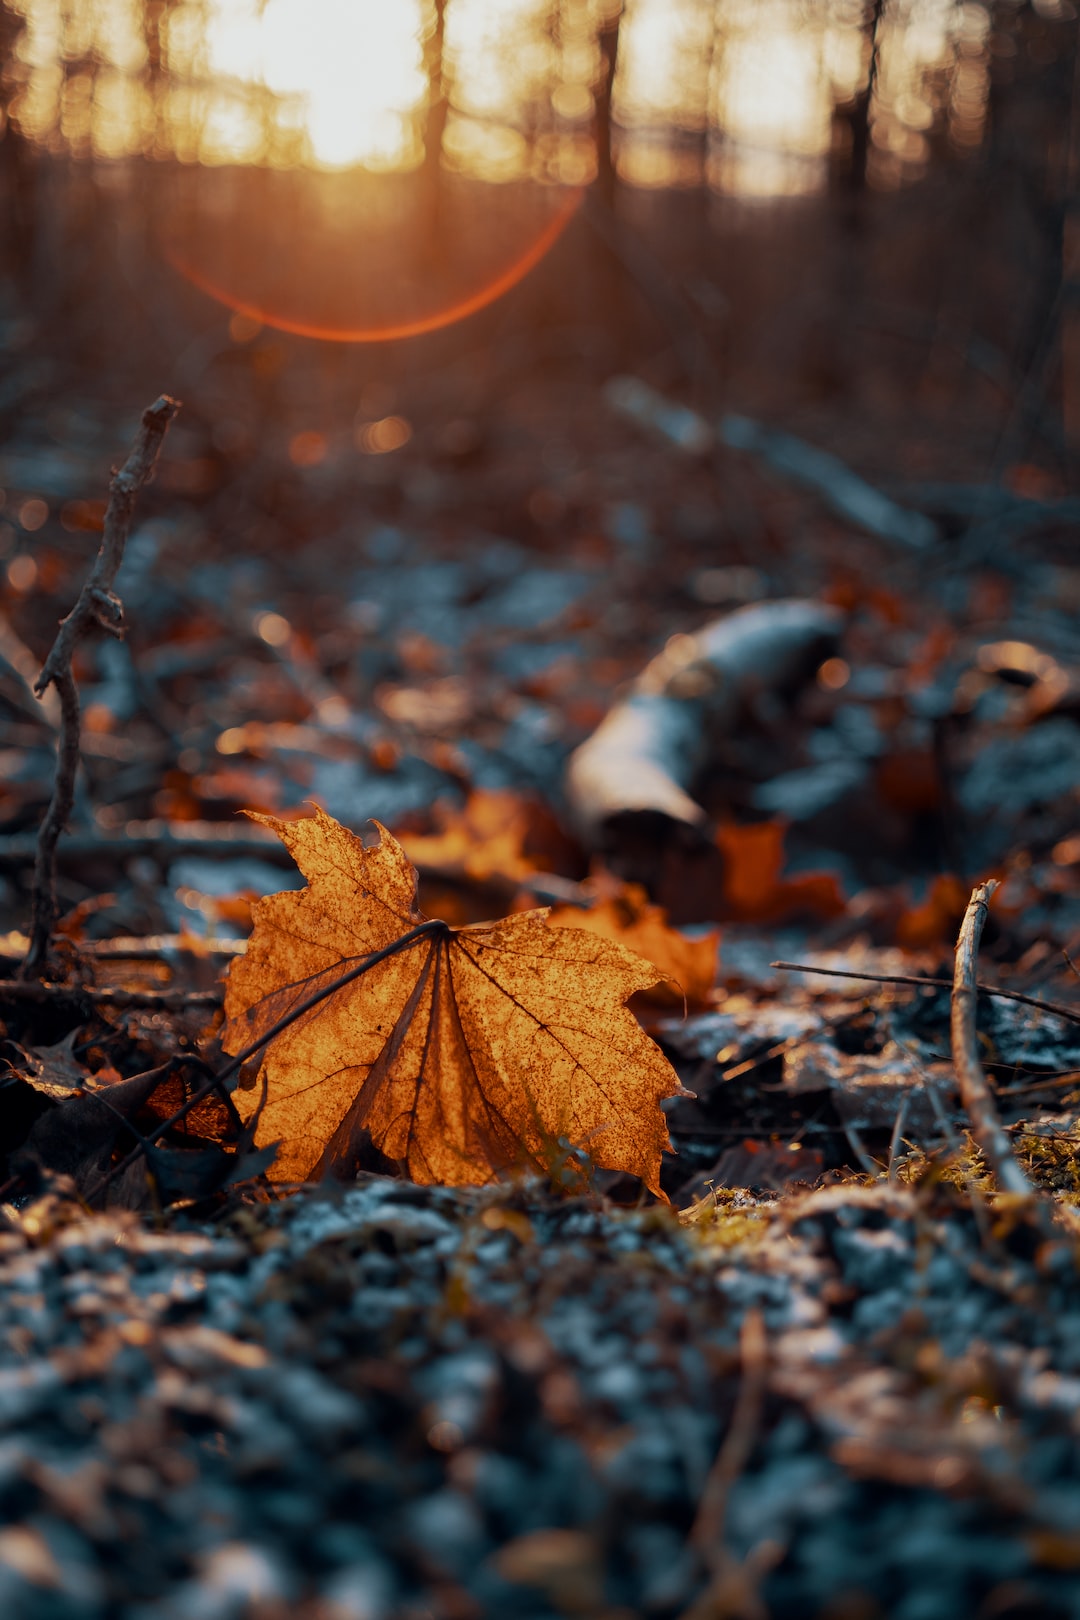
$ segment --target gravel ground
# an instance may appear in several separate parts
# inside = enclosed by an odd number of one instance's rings
[[[919,1187],[841,1183],[775,1201],[729,1192],[684,1214],[614,1208],[591,1194],[559,1199],[535,1185],[482,1193],[427,1189],[372,1176],[349,1188],[242,1206],[214,1227],[157,1227],[126,1212],[88,1217],[59,1191],[8,1216],[0,1241],[0,1615],[16,1620],[469,1620],[473,1617],[827,1617],[831,1620],[1003,1620],[1080,1615],[1080,1293],[1069,1243],[1040,1251],[1029,1229],[928,1178]]]

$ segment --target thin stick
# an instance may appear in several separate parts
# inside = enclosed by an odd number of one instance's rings
[[[0,1000],[39,1003],[84,1001],[94,1005],[176,1011],[220,1006],[223,992],[219,989],[205,991],[161,990],[137,990],[114,987],[87,986],[74,983],[58,983],[37,979],[0,979]]]
[[[905,1090],[901,1098],[890,1139],[888,1154],[888,1180],[894,1186],[897,1182],[896,1170],[900,1145],[903,1140],[903,1129],[907,1114],[911,1093]]]
[[[131,835],[77,832],[66,838],[60,849],[60,858],[67,864],[84,860],[124,862],[133,857],[146,856],[171,861],[188,853],[215,859],[254,857],[285,867],[290,863],[279,841],[270,834],[264,836],[246,831],[236,835],[229,824],[192,823],[172,825],[164,823],[140,823]],[[37,845],[34,838],[19,834],[8,838],[0,838],[0,869],[17,869],[34,861]]]
[[[57,843],[71,813],[80,751],[80,718],[78,694],[71,663],[76,646],[94,624],[119,637],[124,633],[123,606],[112,590],[123,556],[138,493],[152,477],[168,426],[179,407],[175,400],[163,395],[143,415],[141,426],[125,464],[113,475],[101,547],[73,609],[63,621],[34,689],[39,698],[53,685],[60,699],[60,721],[53,795],[39,832],[34,876],[31,944],[20,974],[27,979],[42,976],[57,912],[55,885]]]
[[[993,879],[974,888],[963,920],[957,942],[951,1008],[951,1044],[962,1099],[975,1140],[1000,1190],[1030,1201],[1035,1193],[1014,1155],[1011,1144],[1001,1124],[987,1079],[978,1058],[976,1021],[977,989],[975,974],[978,947],[988,910],[989,899],[997,885]]]
[[[768,1348],[763,1315],[757,1307],[751,1307],[744,1316],[740,1334],[742,1376],[731,1422],[706,1482],[689,1539],[710,1577],[706,1588],[682,1614],[679,1620],[712,1620],[721,1615],[741,1616],[741,1620],[768,1620],[768,1613],[758,1591],[759,1582],[783,1551],[775,1541],[761,1541],[740,1561],[724,1542],[730,1491],[748,1464],[760,1428],[767,1386]]]
[[[98,940],[78,940],[77,949],[80,958],[103,962],[111,961],[167,963],[174,956],[190,957],[199,960],[214,958],[232,958],[246,954],[248,941],[244,938],[205,938],[201,936],[172,934],[139,936],[113,936]],[[10,935],[0,942],[0,965],[13,960],[21,961],[25,955],[28,942],[23,935]]]
[[[873,1179],[879,1179],[881,1172],[881,1168],[868,1154],[862,1141],[858,1129],[853,1123],[842,1120],[841,1127],[852,1150],[865,1173]]]
[[[868,973],[775,960],[768,965],[773,968],[877,983],[952,988],[954,981],[943,978],[908,975],[889,975]],[[976,980],[973,987],[979,992],[996,998],[1014,1001],[1063,1018],[1071,1022],[1080,1023],[1080,1010],[1018,992],[990,985]],[[996,881],[989,887],[996,887]]]
[[[702,1494],[690,1539],[708,1567],[714,1568],[722,1549],[728,1499],[732,1487],[749,1462],[761,1420],[767,1373],[767,1341],[763,1315],[757,1307],[750,1307],[744,1316],[740,1334],[742,1376],[730,1425],[714,1462]]]

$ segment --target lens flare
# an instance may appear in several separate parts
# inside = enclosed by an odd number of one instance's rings
[[[235,329],[246,336],[261,325],[306,338],[352,344],[387,342],[431,333],[476,314],[516,287],[556,245],[580,206],[583,192],[525,182],[505,187],[459,176],[442,179],[437,199],[415,176],[280,174],[238,169],[181,176],[188,194],[169,207],[161,248],[168,262],[194,286],[234,312]]]

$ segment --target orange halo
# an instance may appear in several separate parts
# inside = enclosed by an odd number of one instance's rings
[[[377,343],[423,335],[467,318],[494,302],[522,281],[556,243],[581,204],[584,192],[578,188],[570,194],[540,233],[518,258],[482,288],[456,302],[412,320],[372,327],[334,327],[292,318],[238,297],[187,262],[169,245],[163,249],[167,261],[194,286],[228,308],[272,328],[303,337],[346,343]]]

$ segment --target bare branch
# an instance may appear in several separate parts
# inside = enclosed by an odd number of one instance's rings
[[[76,983],[55,983],[40,979],[0,979],[0,1000],[42,1004],[63,1001],[130,1009],[153,1009],[165,1011],[181,1011],[203,1008],[213,1009],[221,1005],[223,992],[219,989],[206,991],[187,991],[176,989],[140,990],[117,987],[80,985]]]
[[[913,975],[895,975],[868,973],[816,965],[812,963],[797,963],[779,960],[769,963],[770,967],[780,970],[804,972],[810,974],[887,984],[949,988],[954,982],[944,978]],[[1054,1015],[1072,1022],[1080,1023],[1080,1009],[989,984],[977,979],[974,986],[978,992],[995,998],[1010,1000]]]
[[[123,557],[138,493],[152,477],[167,429],[179,407],[176,401],[164,395],[145,411],[133,446],[123,466],[113,475],[101,546],[73,609],[63,621],[34,689],[39,697],[54,685],[60,700],[60,724],[53,795],[39,832],[35,867],[30,947],[21,972],[24,979],[42,977],[57,911],[55,888],[56,845],[72,811],[80,747],[79,699],[71,665],[77,643],[96,625],[119,637],[124,633],[123,607],[112,589]]]
[[[743,1620],[768,1620],[768,1612],[758,1592],[759,1582],[783,1552],[776,1541],[760,1540],[742,1560],[736,1557],[726,1544],[725,1535],[728,1502],[732,1488],[748,1464],[760,1430],[768,1379],[768,1345],[763,1315],[757,1307],[751,1307],[744,1316],[740,1333],[742,1377],[730,1425],[709,1474],[689,1540],[710,1577],[707,1585],[679,1620],[712,1620],[721,1615],[738,1615]]]

